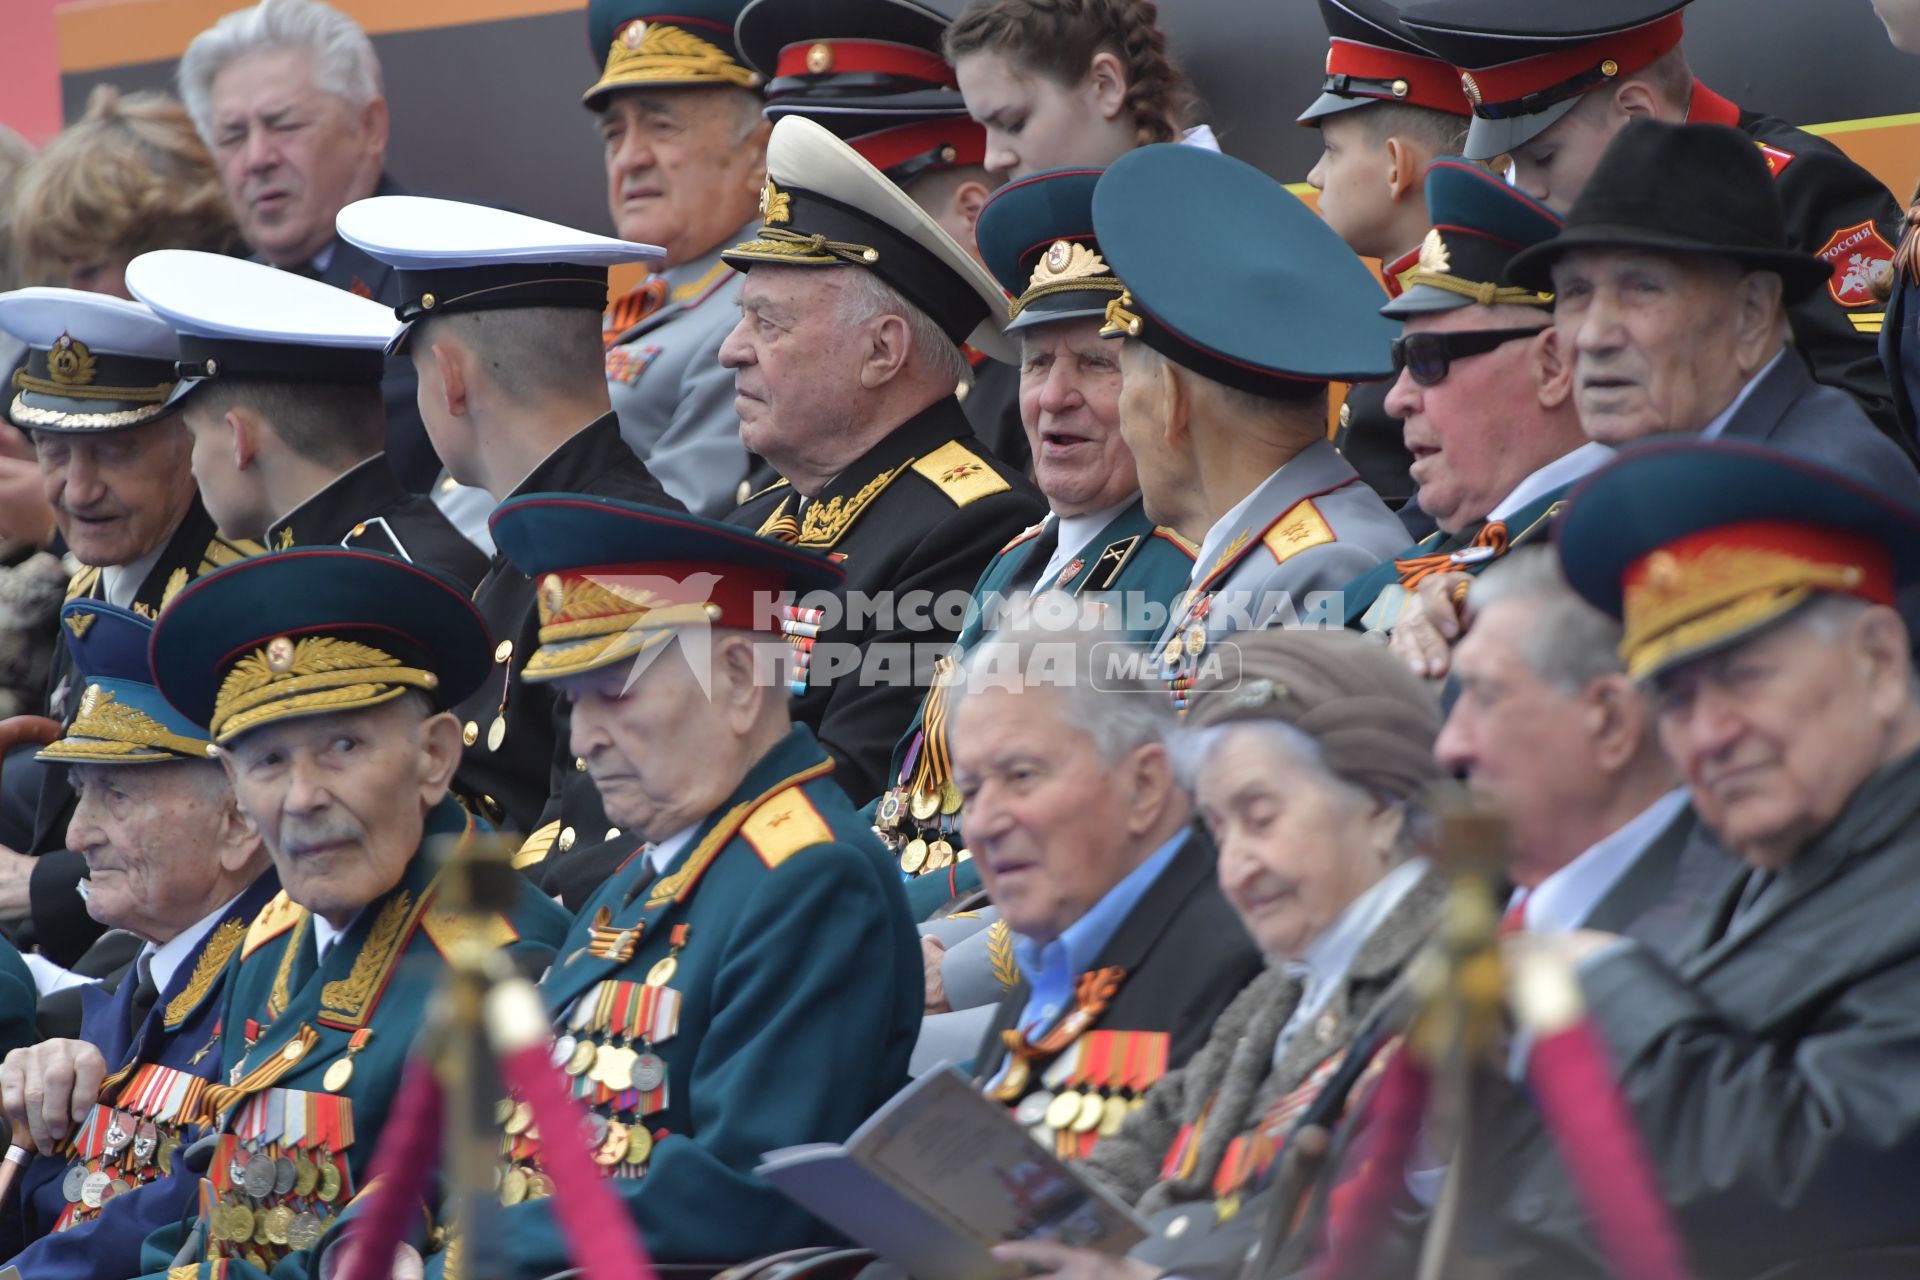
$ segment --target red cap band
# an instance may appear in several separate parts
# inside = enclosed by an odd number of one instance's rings
[[[1579,45],[1483,69],[1459,70],[1459,77],[1475,113],[1493,119],[1516,113],[1494,109],[1511,106],[1532,95],[1543,94],[1598,73],[1596,84],[1636,73],[1682,42],[1682,13],[1677,11],[1661,19],[1629,30],[1596,37]],[[1549,95],[1549,100],[1539,104],[1542,109],[1568,95]]]
[[[779,77],[857,73],[884,74],[920,80],[941,87],[957,89],[957,81],[951,68],[939,54],[920,48],[881,41],[845,39],[790,44],[781,50],[774,73]]]
[[[1463,116],[1471,111],[1457,73],[1444,61],[1339,38],[1331,39],[1326,65],[1327,77],[1348,76],[1357,80],[1382,82],[1378,88],[1355,86],[1350,90],[1328,86],[1328,91],[1348,96],[1373,98],[1386,102],[1399,102]],[[1405,92],[1393,91],[1404,84]]]

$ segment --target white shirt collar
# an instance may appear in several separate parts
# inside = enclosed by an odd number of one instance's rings
[[[1723,434],[1728,424],[1750,395],[1757,383],[1766,377],[1787,354],[1785,346],[1749,380],[1729,405],[1711,420],[1700,433],[1702,439],[1717,439]]]
[[[128,564],[102,567],[101,579],[108,602],[124,609],[132,606],[137,591],[157,562],[166,547],[165,541],[150,553]]]
[[[150,973],[158,991],[165,992],[179,968],[194,948],[211,930],[236,899],[230,899],[219,907],[183,930],[164,944],[148,943],[143,954],[150,957]]]
[[[1524,897],[1524,923],[1529,932],[1554,933],[1570,931],[1584,926],[1601,900],[1609,893],[1655,838],[1675,820],[1689,799],[1685,787],[1667,792],[1647,808],[1549,876]]]
[[[1287,965],[1287,974],[1303,984],[1302,996],[1275,1041],[1274,1058],[1277,1062],[1298,1029],[1317,1017],[1348,973],[1361,948],[1428,871],[1427,861],[1415,857],[1392,869],[1354,901],[1332,923],[1309,943],[1298,960]]]
[[[323,274],[330,266],[339,242],[337,239],[330,239],[322,249],[311,259],[310,266],[313,272],[317,274]]]
[[[1057,544],[1053,554],[1031,588],[1036,592],[1050,587],[1054,579],[1070,560],[1084,550],[1099,533],[1132,502],[1134,498],[1130,497],[1103,510],[1075,515],[1054,517],[1058,524]]]
[[[341,934],[345,932],[345,928],[337,929],[315,912],[311,917],[316,953],[316,963],[324,963],[327,953]]]
[[[1200,124],[1185,130],[1179,140],[1179,144],[1190,146],[1209,151],[1217,152],[1221,150],[1217,136],[1208,124]]]
[[[1607,445],[1590,441],[1555,459],[1526,476],[1488,515],[1489,520],[1503,520],[1554,488],[1567,484],[1595,470],[1613,458],[1615,451]]]
[[[663,840],[648,846],[645,852],[646,859],[651,864],[656,875],[665,874],[691,840],[699,825],[695,823],[677,832]]]
[[[1211,526],[1203,540],[1190,577],[1190,584],[1196,584],[1209,573],[1227,544],[1243,525],[1248,512],[1280,471],[1276,471],[1224,514]]]

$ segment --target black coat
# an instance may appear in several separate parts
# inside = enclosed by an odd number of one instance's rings
[[[896,602],[913,593],[968,596],[993,556],[1021,531],[1047,514],[1045,504],[1023,476],[982,448],[954,399],[943,398],[901,425],[832,480],[808,506],[830,518],[801,531],[798,545],[832,554],[847,574],[846,590],[869,600],[889,593]],[[817,652],[861,652],[878,679],[851,672],[830,680],[817,658],[812,681],[794,705],[794,719],[809,726],[837,762],[836,780],[857,805],[865,805],[893,782],[886,776],[894,745],[916,714],[931,670],[932,655],[954,644],[959,630],[940,627],[941,610],[915,618],[902,608],[876,626],[870,613],[855,630],[845,614],[822,631]],[[766,533],[775,521],[793,519],[798,505],[793,490],[783,481],[751,497],[728,520]],[[873,667],[882,654],[899,661]]]
[[[267,529],[267,547],[342,545],[394,555],[449,576],[471,593],[487,573],[488,558],[454,526],[430,499],[408,492],[395,477],[382,454],[362,461]]]
[[[587,776],[574,770],[568,742],[567,705],[549,685],[523,683],[519,672],[539,644],[534,582],[498,553],[473,598],[497,642],[511,641],[511,650],[496,650],[496,663],[478,690],[456,708],[466,747],[453,787],[470,809],[504,830],[526,834],[539,827],[557,776],[578,777],[579,785],[568,790],[568,799],[592,805],[592,818],[581,818],[580,831],[600,835],[606,824]],[[560,446],[515,489],[514,494],[557,492],[614,498],[679,511],[685,508],[666,493],[621,439],[617,417],[608,412]],[[497,749],[492,749],[490,733],[496,718],[506,721]]]
[[[1206,1044],[1216,1020],[1239,993],[1263,971],[1264,959],[1217,886],[1215,849],[1210,838],[1196,828],[1094,960],[1094,969],[1117,966],[1125,970],[1125,980],[1092,1028],[1101,1031],[1163,1031],[1169,1035],[1168,1069],[1180,1069]],[[984,1083],[996,1076],[1007,1052],[1000,1033],[1015,1026],[1031,992],[1023,977],[1004,996],[973,1063],[977,1080]]]

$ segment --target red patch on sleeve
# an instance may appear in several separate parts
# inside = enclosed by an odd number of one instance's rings
[[[1890,264],[1896,253],[1870,219],[1836,231],[1816,253],[1831,266],[1833,272],[1828,284],[1831,296],[1842,307],[1868,306],[1876,302],[1871,286],[1872,279],[1882,264]]]
[[[1756,142],[1756,146],[1765,161],[1772,176],[1777,179],[1786,167],[1794,158],[1793,154],[1764,143]]]

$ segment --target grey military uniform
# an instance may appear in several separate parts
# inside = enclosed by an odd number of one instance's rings
[[[1236,631],[1271,626],[1341,626],[1343,612],[1338,594],[1348,582],[1399,551],[1405,544],[1405,527],[1329,442],[1315,441],[1263,481],[1235,513],[1236,519],[1212,532],[1196,560],[1192,584],[1156,644],[1156,654],[1180,704],[1209,647]]]
[[[1011,955],[1012,940],[1005,926],[999,923],[998,909],[988,905],[979,910],[945,917],[919,925],[921,934],[938,938],[946,946],[939,972],[951,1011],[924,1017],[910,1064],[910,1072],[916,1074],[942,1062],[965,1062],[975,1053],[1003,997],[1018,982],[1018,972]]]
[[[609,392],[624,441],[668,491],[696,513],[718,518],[735,509],[750,460],[740,438],[732,372],[719,363],[719,348],[740,317],[737,304],[743,277],[719,258],[723,250],[751,236],[751,227],[726,239],[705,256],[669,269],[656,280],[615,301],[608,310],[607,330],[624,323],[606,351]],[[655,306],[640,295],[663,284],[666,296]],[[639,319],[626,323],[625,316],[639,312]]]

